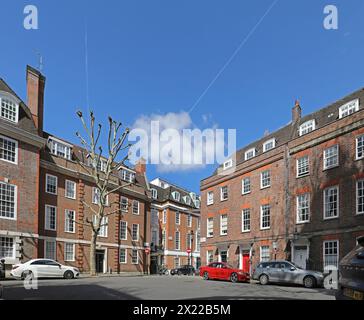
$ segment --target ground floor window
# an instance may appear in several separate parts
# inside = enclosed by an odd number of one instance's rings
[[[14,238],[6,237],[0,237],[0,259],[3,258],[15,258],[15,243]]]
[[[214,255],[212,250],[208,251],[207,252],[207,264],[209,264],[213,262],[214,262]]]
[[[179,268],[180,266],[180,258],[179,257],[175,257],[174,260],[174,266],[175,268]]]
[[[268,246],[262,246],[260,249],[260,260],[261,262],[265,262],[270,260],[270,247]]]
[[[56,260],[56,242],[54,241],[49,240],[51,241],[46,240],[45,243],[45,253],[44,255],[46,259],[49,259]]]
[[[132,264],[137,264],[139,263],[139,259],[138,250],[134,249],[132,251]]]
[[[339,258],[339,241],[335,240],[333,241],[325,241],[323,247],[323,253],[324,271],[329,270],[331,266],[338,268]]]
[[[225,262],[226,264],[228,257],[228,253],[225,249],[224,251],[220,251],[220,260],[221,262]]]
[[[65,243],[64,251],[65,261],[75,261],[75,244],[71,243]]]
[[[126,264],[127,262],[127,249],[120,249],[120,263],[122,264]]]

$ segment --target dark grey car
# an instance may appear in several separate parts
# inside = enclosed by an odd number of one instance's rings
[[[292,263],[287,261],[272,261],[270,262],[263,262],[258,265],[254,271],[253,275],[253,279],[259,281],[263,285],[270,283],[286,283],[303,285],[307,288],[319,287],[323,286],[324,276],[322,273],[318,272],[305,270],[300,268]]]

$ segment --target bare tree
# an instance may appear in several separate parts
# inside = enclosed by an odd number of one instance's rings
[[[107,225],[106,218],[111,215],[121,214],[120,200],[108,204],[108,196],[114,193],[123,191],[122,189],[132,184],[121,181],[119,178],[115,179],[115,174],[125,166],[125,162],[128,158],[130,144],[126,144],[126,140],[129,133],[129,128],[122,129],[122,124],[113,120],[111,117],[108,118],[109,122],[107,146],[107,155],[103,156],[103,149],[99,144],[102,128],[100,123],[95,129],[95,117],[92,110],[89,115],[89,125],[87,125],[82,112],[78,110],[77,114],[81,121],[86,134],[84,138],[78,131],[76,134],[80,141],[86,153],[82,152],[82,159],[76,159],[79,165],[93,180],[97,192],[96,197],[96,208],[89,203],[83,200],[82,202],[85,207],[89,209],[93,217],[92,219],[86,218],[85,222],[74,222],[80,223],[91,228],[92,232],[90,251],[90,272],[91,276],[96,276],[96,253],[97,239],[101,228]],[[118,162],[117,158],[122,153],[126,154],[122,160]],[[117,204],[117,209],[113,209],[113,204]],[[100,162],[103,161],[103,166]]]

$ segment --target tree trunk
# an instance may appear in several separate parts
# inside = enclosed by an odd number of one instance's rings
[[[92,233],[92,238],[90,248],[90,275],[92,276],[96,276],[96,249],[97,235],[93,230]]]

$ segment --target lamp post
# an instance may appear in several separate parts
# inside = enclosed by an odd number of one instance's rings
[[[191,251],[187,253],[190,255],[188,257],[188,265],[191,265],[192,263],[192,262],[193,242],[194,232],[191,230],[189,234],[190,240],[190,244],[189,242],[190,248],[188,248],[188,251]]]

